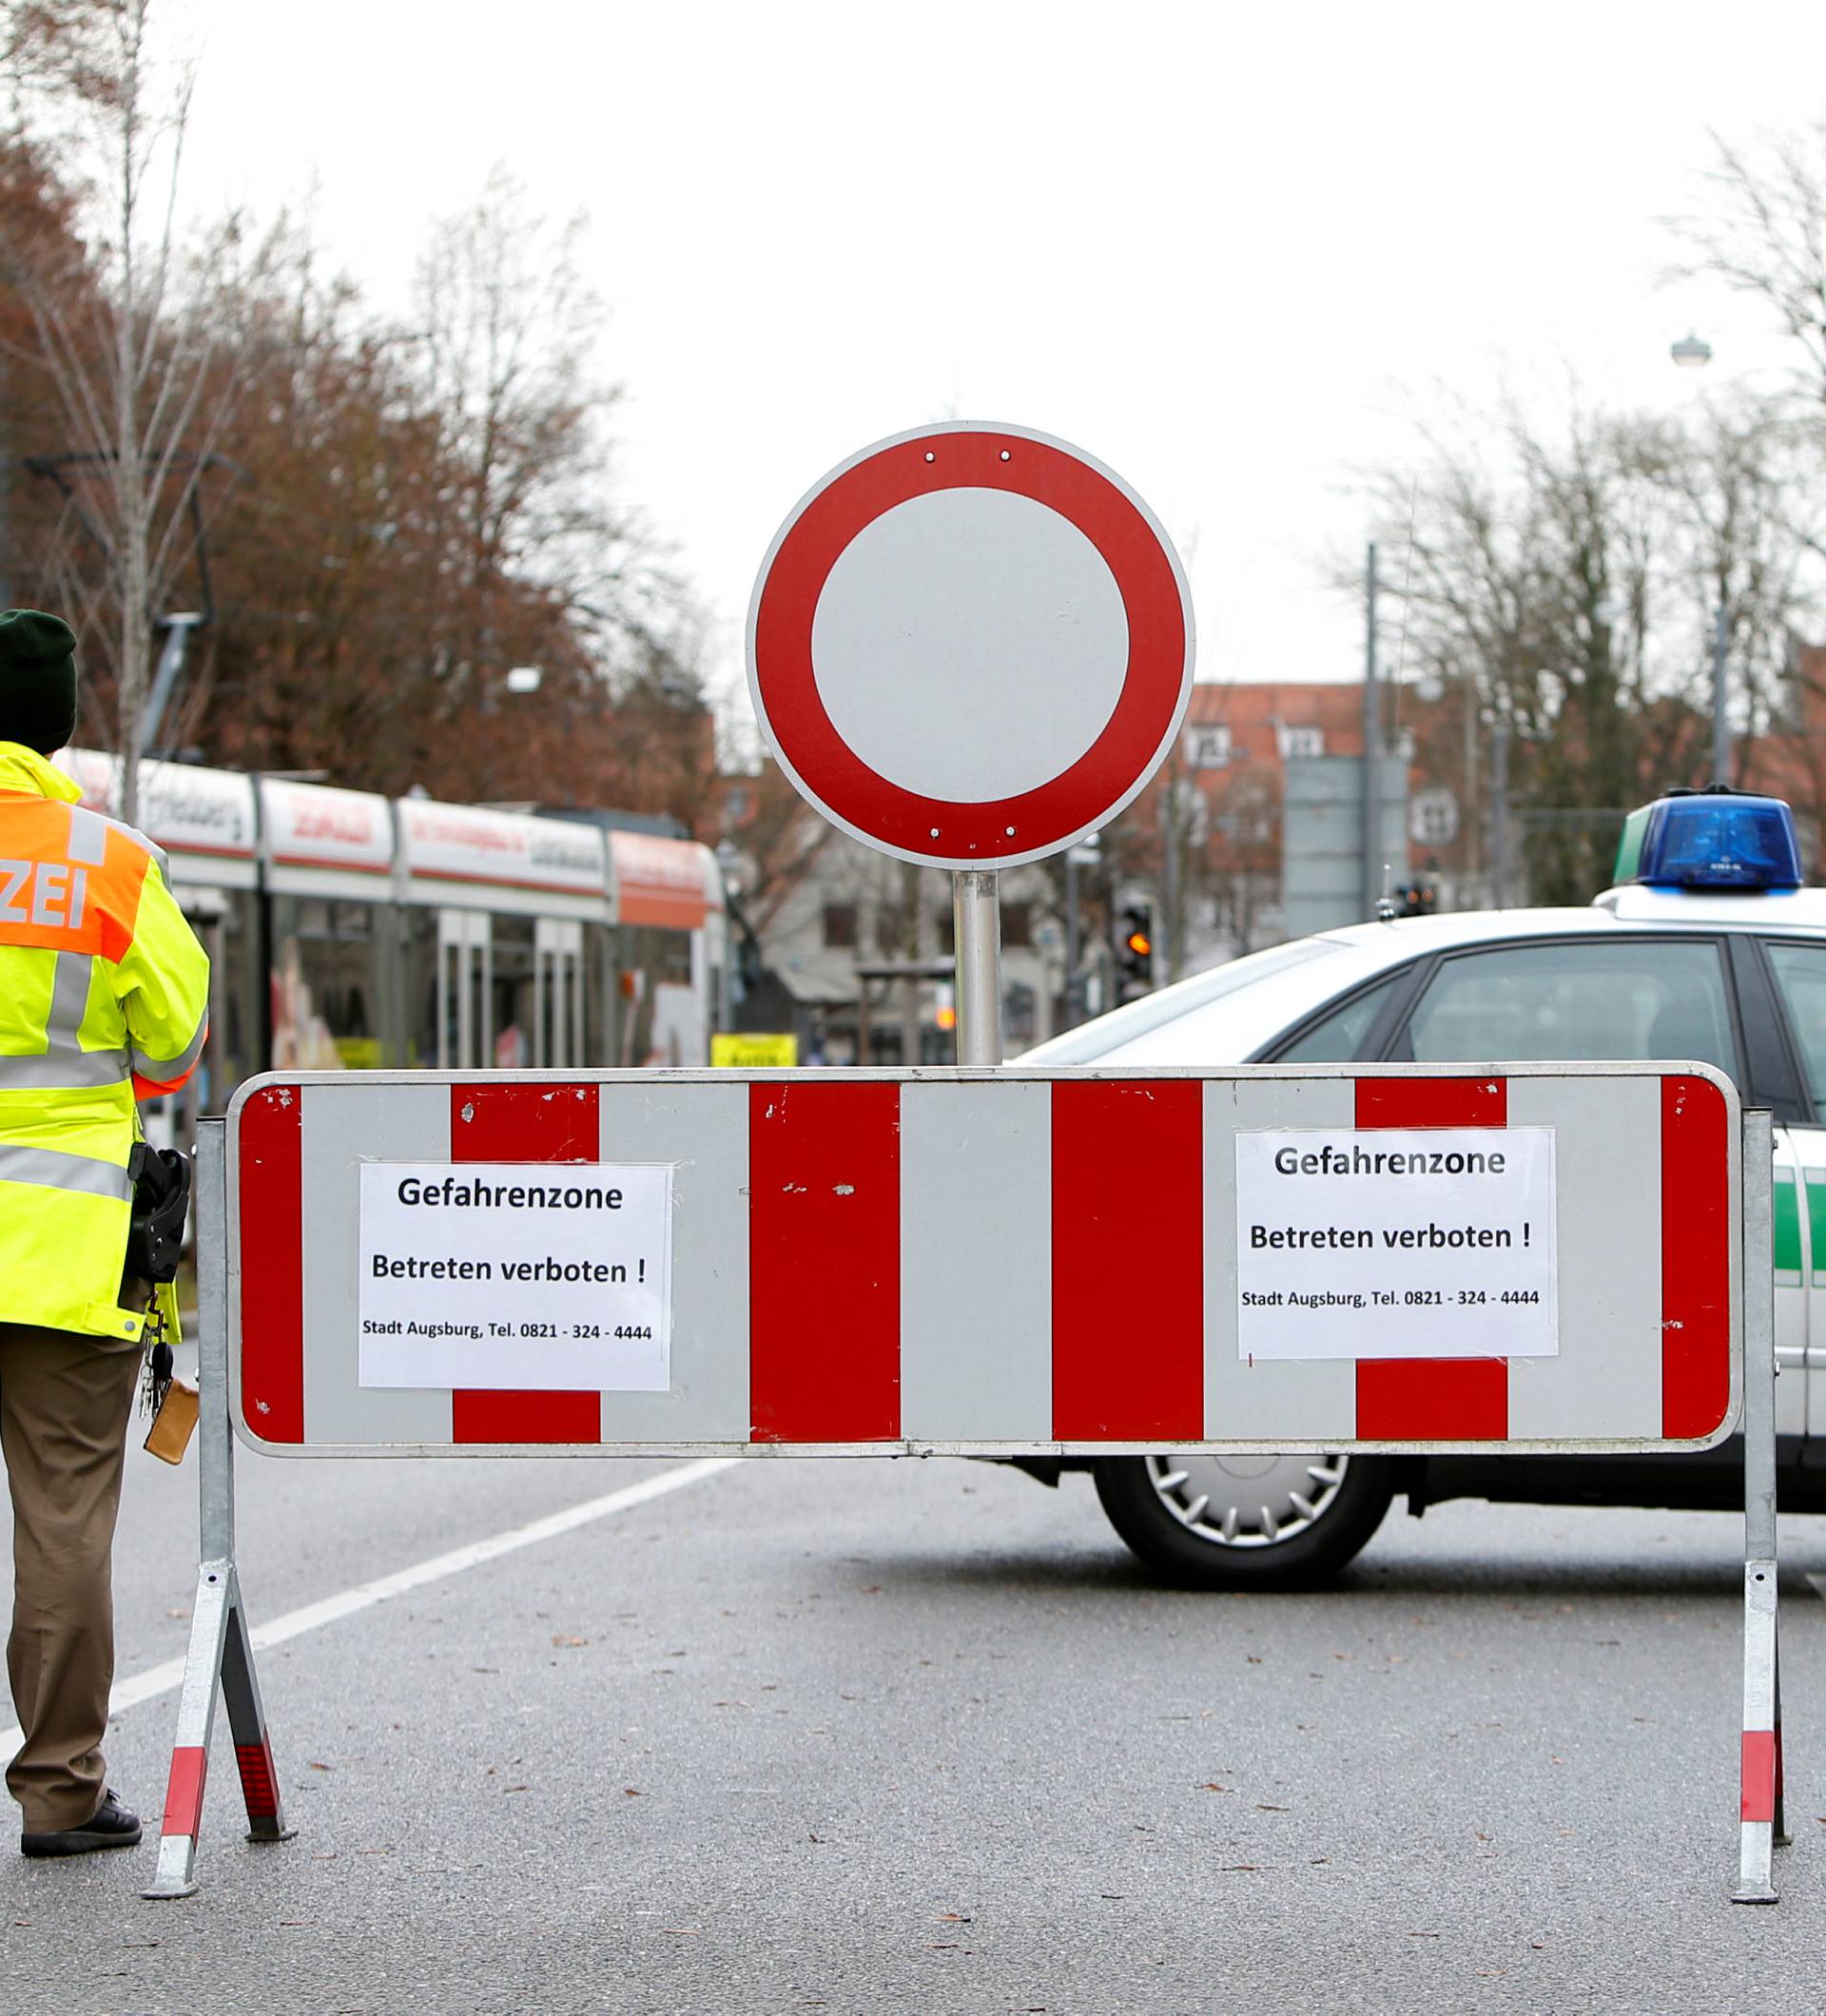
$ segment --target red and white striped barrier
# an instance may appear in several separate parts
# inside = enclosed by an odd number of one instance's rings
[[[1573,1449],[1684,1447],[1719,1440],[1733,1424],[1738,1123],[1736,1095],[1716,1076],[1600,1064],[1516,1069],[1499,1076],[1259,1069],[1203,1074],[641,1074],[563,1078],[353,1074],[256,1081],[237,1097],[229,1124],[236,1423],[242,1436],[272,1454],[566,1447],[1078,1452],[1211,1444]],[[1271,1362],[1239,1357],[1234,1263],[1237,1135],[1256,1129],[1551,1129],[1556,1149],[1559,1347],[1556,1355]],[[373,1162],[672,1164],[671,1375],[668,1391],[382,1388],[360,1384],[357,1329],[359,1170]]]
[[[1783,1837],[1776,1574],[1771,1134],[1768,1115],[1742,1115],[1729,1083],[1708,1069],[1595,1063],[1463,1071],[1252,1068],[1211,1073],[596,1074],[584,1076],[328,1074],[255,1080],[200,1143],[197,1197],[203,1560],[156,1879],[147,1896],[191,1894],[206,1764],[218,1692],[229,1711],[252,1840],[287,1836],[234,1560],[233,1441],[294,1457],[719,1449],[748,1453],[1072,1453],[1195,1446],[1522,1450],[1683,1449],[1719,1441],[1743,1416],[1746,1449],[1745,1651],[1739,1899],[1772,1903],[1771,1850]],[[496,1213],[476,1242],[507,1238],[499,1193],[544,1178],[539,1163],[568,1171],[558,1190],[623,1199],[638,1177],[663,1229],[664,1377],[570,1390],[362,1383],[363,1196],[414,1211],[460,1185]],[[1289,1239],[1259,1174],[1411,1173],[1529,1170],[1525,1237],[1357,1233],[1364,1208]],[[1444,1243],[1501,1278],[1524,1244],[1535,1287],[1450,1297],[1517,1355],[1470,1357],[1438,1294],[1308,1293],[1344,1247],[1396,1267]],[[1258,1247],[1295,1254],[1288,1294],[1245,1295],[1238,1271]],[[1369,1302],[1388,1302],[1396,1350],[1410,1320],[1443,1356],[1395,1357],[1370,1340]],[[1256,1329],[1260,1302],[1299,1306],[1292,1338]],[[438,1369],[451,1325],[413,1368]],[[1545,1207],[1547,1253],[1534,1248],[1535,1212]],[[398,1278],[369,1261],[368,1289]]]

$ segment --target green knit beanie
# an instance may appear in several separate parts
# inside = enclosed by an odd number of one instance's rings
[[[75,633],[59,616],[26,608],[0,611],[0,739],[18,743],[48,756],[68,746],[75,732],[76,717]]]

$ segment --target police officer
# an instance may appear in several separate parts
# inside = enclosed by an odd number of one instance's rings
[[[15,1587],[7,1672],[25,1741],[6,1771],[9,1790],[24,1811],[23,1853],[64,1856],[139,1842],[140,1821],[107,1790],[102,1745],[113,1669],[111,1550],[148,1289],[122,1277],[133,1193],[128,1162],[141,1131],[135,1098],[176,1089],[195,1068],[207,1027],[208,960],[166,887],[160,852],[138,832],[78,804],[79,789],[46,759],[71,740],[76,717],[75,636],[56,615],[17,609],[0,614],[0,1437],[14,1518]]]

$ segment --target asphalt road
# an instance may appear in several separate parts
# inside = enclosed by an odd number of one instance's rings
[[[1778,1908],[1734,1908],[1739,1523],[1719,1516],[1442,1506],[1417,1523],[1397,1511],[1344,1587],[1324,1596],[1197,1598],[1150,1588],[1107,1528],[1086,1479],[1052,1493],[1005,1469],[942,1462],[754,1462],[291,1639],[261,1662],[293,1842],[256,1849],[243,1840],[233,1759],[219,1723],[196,1899],[143,1903],[155,1847],[61,1866],[0,1860],[0,2006],[9,2011],[800,2011],[1138,2012],[1801,2010],[1819,2007],[1826,1883],[1826,1606],[1805,1577],[1826,1567],[1826,1522],[1795,1519],[1784,1529],[1792,1848],[1777,1858]],[[277,1463],[240,1457],[243,1577],[256,1622],[674,1465],[626,1462]],[[195,1565],[195,1479],[134,1453],[117,1569],[123,1677],[183,1651]],[[169,1693],[121,1715],[109,1742],[113,1783],[150,1817],[160,1807],[176,1702]]]

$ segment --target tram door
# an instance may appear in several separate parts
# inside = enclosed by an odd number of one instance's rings
[[[580,921],[542,918],[535,922],[534,1052],[533,1061],[538,1067],[564,1067],[584,1063],[583,965],[583,927]]]
[[[437,1020],[437,1069],[477,1069],[493,1063],[493,1034],[490,1026],[491,977],[491,920],[488,912],[445,908],[438,913]]]

